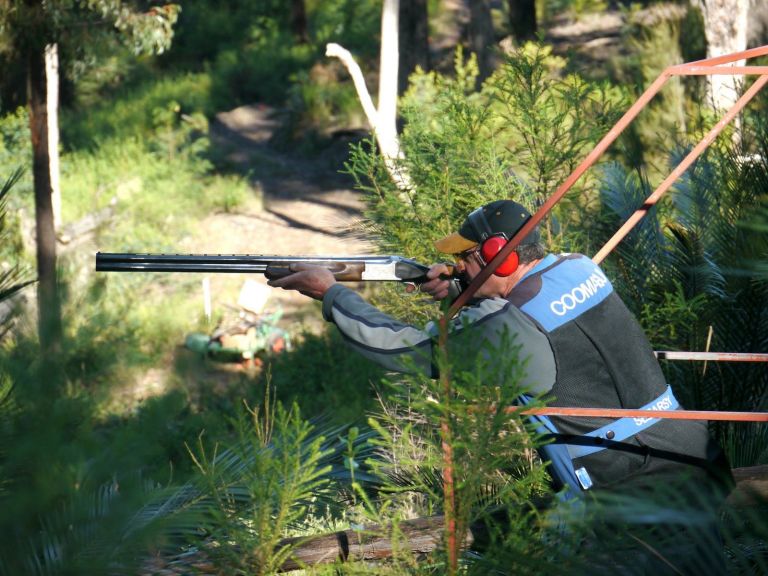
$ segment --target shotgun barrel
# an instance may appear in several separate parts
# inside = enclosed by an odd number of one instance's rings
[[[198,273],[252,273],[263,274],[270,279],[283,277],[311,266],[321,266],[330,270],[339,281],[394,281],[418,284],[427,281],[426,274],[429,267],[410,259],[395,255],[341,256],[296,256],[233,254],[153,254],[131,253],[100,253],[96,253],[96,271],[109,272],[175,272]]]

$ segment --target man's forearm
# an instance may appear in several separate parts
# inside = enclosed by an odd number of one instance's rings
[[[323,299],[323,315],[326,320],[334,323],[350,346],[362,355],[376,362],[389,370],[410,373],[421,373],[433,376],[432,357],[432,347],[433,339],[430,333],[398,320],[384,313],[366,302],[356,292],[338,284],[331,287],[326,293]]]

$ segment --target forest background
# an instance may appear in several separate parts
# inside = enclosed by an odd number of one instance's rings
[[[419,562],[402,550],[380,566],[346,564],[344,573],[479,573],[514,565],[516,573],[597,571],[574,546],[582,531],[551,539],[551,520],[528,505],[549,495],[543,471],[529,449],[540,440],[512,415],[481,422],[461,405],[513,403],[520,366],[506,365],[507,385],[486,390],[482,366],[455,375],[456,390],[446,398],[433,382],[393,376],[347,352],[338,336],[315,321],[320,308],[289,303],[282,324],[294,344],[281,355],[262,354],[250,369],[231,369],[198,356],[180,346],[189,332],[208,332],[228,320],[242,279],[219,283],[211,319],[202,312],[199,277],[145,274],[113,276],[93,273],[94,251],[178,252],[182,246],[208,252],[205,221],[212,214],[253,217],[269,209],[269,185],[297,177],[357,192],[338,243],[435,261],[430,241],[454,229],[469,209],[491,199],[510,196],[534,209],[549,195],[629,105],[666,66],[705,57],[715,45],[709,3],[619,3],[590,0],[401,2],[398,128],[404,158],[399,161],[417,186],[405,196],[390,177],[345,66],[324,54],[329,41],[351,50],[371,87],[377,87],[382,4],[374,0],[191,2],[157,8],[106,1],[45,4],[6,2],[0,6],[0,158],[2,193],[0,300],[0,574],[77,574],[192,572],[204,565],[220,573],[273,573],[291,551],[275,547],[282,537],[323,533],[374,522],[395,527],[407,519],[445,513],[438,426],[450,413],[456,459],[458,519],[466,527],[500,506],[515,508],[511,529],[493,536],[486,552],[452,566],[449,541]],[[607,271],[645,328],[655,349],[765,352],[768,335],[767,272],[768,94],[762,93],[605,264]],[[674,79],[544,224],[552,249],[593,254],[717,117],[705,78]],[[667,363],[663,366],[684,405],[696,409],[766,411],[768,375],[761,365]],[[40,189],[39,124],[47,45],[58,48],[61,213]],[[754,503],[720,513],[730,570],[735,573],[766,570],[766,525]],[[740,423],[711,425],[735,467],[768,464],[766,426]],[[397,316],[427,321],[440,311],[398,288],[359,286],[369,298]],[[242,110],[268,122],[267,142],[221,136],[221,111]],[[744,48],[767,43],[765,8],[753,4],[742,28]],[[606,536],[603,549],[605,570],[619,560],[625,543]],[[286,242],[251,237],[252,251],[286,253]],[[632,502],[620,514],[659,512],[652,501]],[[692,511],[667,493],[666,505],[690,523]],[[607,516],[583,520],[583,530],[596,531]],[[299,198],[308,188],[300,182],[288,195]],[[734,15],[747,4],[741,0],[729,8]]]

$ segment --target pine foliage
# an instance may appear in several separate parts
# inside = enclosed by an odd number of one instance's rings
[[[0,272],[0,303],[8,300],[34,281],[25,279],[26,273],[18,263],[7,263]],[[14,244],[10,221],[7,209],[8,201],[8,196],[11,190],[19,181],[23,174],[23,170],[17,169],[7,179],[0,188],[0,246],[6,247]],[[5,332],[4,324],[10,321],[10,316],[4,313],[0,318],[0,340]],[[15,255],[10,254],[0,254],[9,258]]]
[[[590,83],[576,75],[563,73],[564,61],[551,55],[550,48],[529,44],[508,57],[498,71],[487,80],[481,91],[474,90],[477,67],[473,57],[465,60],[460,50],[456,53],[454,78],[434,73],[413,75],[411,87],[400,105],[404,126],[401,139],[405,165],[414,182],[413,189],[399,194],[387,177],[375,149],[358,146],[347,168],[367,194],[371,226],[378,234],[382,250],[394,250],[432,261],[437,255],[428,242],[455,231],[469,211],[486,202],[501,198],[515,199],[533,210],[539,206],[613,123],[623,102],[621,93],[607,85]],[[566,205],[556,213],[556,222],[547,227],[554,244],[564,244],[569,223],[584,218]]]

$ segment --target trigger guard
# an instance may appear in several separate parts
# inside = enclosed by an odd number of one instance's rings
[[[449,280],[449,288],[447,300],[452,304],[459,296],[464,290],[467,286],[466,282],[459,278],[454,277]]]

